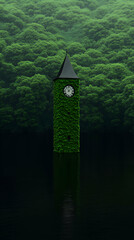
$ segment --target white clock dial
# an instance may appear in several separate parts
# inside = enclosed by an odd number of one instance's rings
[[[68,85],[64,87],[64,92],[65,96],[70,97],[72,97],[74,94],[74,88],[72,86]]]

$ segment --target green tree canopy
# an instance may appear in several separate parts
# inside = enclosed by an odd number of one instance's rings
[[[0,5],[0,131],[8,129],[14,131],[25,128],[43,131],[48,126],[52,128],[53,102],[53,80],[57,75],[63,62],[65,56],[66,50],[76,73],[80,79],[81,126],[81,129],[91,130],[103,130],[114,129],[117,131],[126,131],[134,132],[134,115],[133,111],[134,107],[134,91],[133,87],[134,71],[134,21],[133,17],[134,13],[134,4],[133,0],[124,1],[120,0],[42,0],[38,1],[29,0],[25,1],[21,0],[1,0]]]

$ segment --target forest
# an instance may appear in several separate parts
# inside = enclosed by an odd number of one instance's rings
[[[134,133],[134,16],[134,0],[31,0],[0,0],[0,132],[20,132],[24,131],[37,132],[44,132],[49,129],[53,129],[53,80],[57,75],[65,56],[67,50],[71,63],[77,75],[80,79],[80,126],[82,131],[114,131]]]

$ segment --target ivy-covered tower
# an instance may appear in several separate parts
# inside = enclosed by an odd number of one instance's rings
[[[80,104],[79,83],[79,79],[74,71],[67,54],[66,55],[62,65],[57,77],[54,79],[53,84],[53,148],[54,146],[53,151],[56,152],[80,152]]]

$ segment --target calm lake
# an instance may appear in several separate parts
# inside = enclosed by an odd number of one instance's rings
[[[12,239],[21,240],[50,240],[54,239],[61,240],[67,239],[80,240],[94,240],[98,239],[109,240],[114,240],[129,239],[133,236],[134,222],[134,137],[128,134],[124,136],[120,135],[106,135],[81,133],[81,152],[78,154],[61,154],[53,153],[53,138],[52,133],[47,132],[46,135],[27,135],[29,134],[14,136],[10,135],[0,136],[0,148],[1,152],[0,159],[0,240],[8,240]]]

